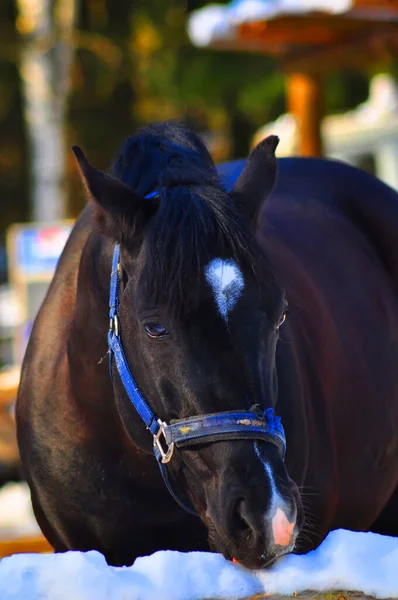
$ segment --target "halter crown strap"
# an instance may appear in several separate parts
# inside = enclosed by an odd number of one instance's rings
[[[166,465],[172,458],[175,447],[185,447],[225,440],[254,439],[261,439],[277,446],[283,459],[286,451],[286,442],[284,430],[280,418],[275,416],[273,408],[266,409],[264,413],[256,406],[249,411],[234,411],[202,415],[173,421],[169,424],[161,421],[154,413],[141,393],[130,370],[123,348],[120,336],[120,328],[118,318],[119,298],[121,274],[120,257],[120,246],[115,244],[112,265],[110,288],[109,312],[110,324],[108,338],[111,376],[112,374],[112,361],[114,357],[116,367],[126,392],[139,415],[153,436],[154,452],[165,483],[169,491],[181,507],[193,514],[197,514],[190,504],[180,499],[173,489],[167,472]]]

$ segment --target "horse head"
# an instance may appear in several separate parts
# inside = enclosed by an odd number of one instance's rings
[[[277,137],[266,138],[251,154],[244,170],[231,192],[224,189],[208,152],[198,137],[179,126],[167,124],[143,128],[136,136],[127,139],[110,176],[93,168],[79,148],[75,150],[83,179],[95,208],[97,226],[107,236],[110,251],[116,242],[120,248],[120,293],[118,299],[118,326],[127,362],[142,395],[153,412],[164,423],[232,411],[249,411],[254,404],[262,415],[268,409],[279,411],[275,355],[279,332],[285,318],[286,304],[284,293],[273,276],[271,267],[255,239],[254,230],[257,216],[275,182]],[[208,529],[211,548],[249,567],[262,567],[293,548],[302,520],[302,511],[298,489],[288,475],[280,446],[267,439],[231,435],[226,439],[215,436],[176,448],[165,468],[176,493],[192,505]],[[131,403],[113,360],[113,380],[116,409],[130,438],[143,452],[152,453],[152,438]]]

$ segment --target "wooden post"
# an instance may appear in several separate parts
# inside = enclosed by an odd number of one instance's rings
[[[309,73],[298,73],[295,72],[287,74],[287,99],[288,111],[296,117],[298,126],[298,151],[301,156],[322,156],[321,123],[323,114],[322,99],[322,89],[320,76],[312,75]]]

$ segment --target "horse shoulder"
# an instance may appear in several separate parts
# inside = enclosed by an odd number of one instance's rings
[[[23,362],[16,409],[18,414],[22,414],[32,403],[37,402],[39,397],[45,398],[64,371],[67,336],[75,305],[76,290],[80,259],[83,249],[92,230],[91,219],[92,208],[88,205],[82,213],[75,224],[61,256],[53,279],[34,323]]]

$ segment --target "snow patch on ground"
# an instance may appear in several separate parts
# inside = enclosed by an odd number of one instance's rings
[[[243,598],[259,593],[276,594],[290,594],[307,590],[347,590],[357,591],[380,598],[398,597],[398,539],[369,533],[358,533],[342,530],[338,530],[331,533],[317,550],[302,556],[290,555],[282,558],[268,570],[252,572],[233,564],[216,554],[195,552],[183,553],[168,551],[157,552],[151,556],[139,558],[132,567],[117,568],[108,566],[100,553],[93,551],[85,553],[73,552],[58,555],[48,554],[36,554],[15,555],[0,561],[0,600],[139,600],[185,600]]]
[[[360,591],[365,594],[379,598],[389,598],[398,597],[398,538],[394,538],[370,533],[364,533],[341,530],[337,530],[330,533],[323,543],[317,550],[301,556],[291,555],[284,557],[269,570],[257,574],[267,593],[291,594],[295,591],[314,590],[318,591],[335,590]]]
[[[132,567],[116,568],[107,566],[104,557],[96,551],[86,553],[72,552],[56,555],[15,555],[0,561],[0,580],[1,600],[93,600],[195,600],[201,598],[237,598],[248,597],[254,592],[261,591],[261,584],[253,573],[235,566],[219,555],[207,553],[182,553],[167,551],[158,552],[151,556],[137,559]]]

